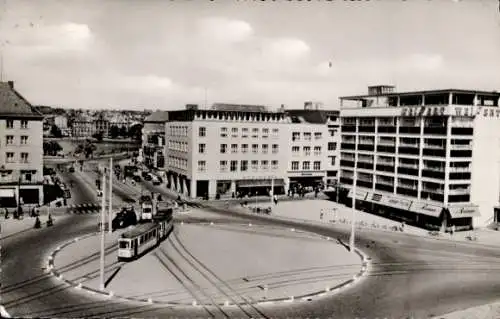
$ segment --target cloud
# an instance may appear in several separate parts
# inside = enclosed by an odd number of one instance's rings
[[[205,18],[200,21],[199,26],[200,35],[210,40],[214,40],[218,42],[225,42],[232,43],[239,42],[243,41],[247,39],[253,34],[253,30],[250,24],[244,21],[239,20],[235,20],[217,17],[212,17],[208,18]]]
[[[410,55],[408,59],[404,59],[401,63],[408,63],[410,67],[417,69],[426,71],[437,70],[443,66],[443,59],[441,55],[435,54],[423,54],[417,53],[419,54],[414,54]]]
[[[304,57],[308,55],[311,50],[308,44],[302,40],[295,38],[278,38],[268,40],[264,45],[264,54],[274,59],[296,60]]]

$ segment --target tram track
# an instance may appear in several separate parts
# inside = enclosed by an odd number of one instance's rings
[[[252,314],[244,308],[246,306],[252,310],[252,312],[256,313],[258,318],[268,318],[265,314],[254,305],[245,297],[241,295],[230,286],[227,282],[222,279],[191,253],[179,239],[175,231],[169,236],[169,238],[171,243],[176,252],[198,272],[210,283],[236,306],[246,315],[250,318],[255,318]],[[228,291],[226,291],[220,286],[224,286]],[[236,299],[242,300],[244,302],[237,301]]]
[[[197,291],[205,296],[220,313],[226,318],[230,318],[230,316],[212,299],[210,295],[205,292],[201,286],[200,286],[188,275],[182,269],[161,247],[160,247],[157,250],[160,252],[155,252],[154,255],[165,269],[174,276],[179,283],[183,286],[196,301],[212,318],[216,318],[216,314],[214,313],[204,304],[204,300],[200,297]],[[177,271],[175,271],[170,267],[167,264],[164,259],[168,260],[169,263],[173,265]],[[185,283],[185,279],[190,283],[192,287],[191,287]]]

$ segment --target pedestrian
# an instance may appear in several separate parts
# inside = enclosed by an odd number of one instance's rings
[[[278,198],[277,195],[275,195],[273,196],[274,202],[274,203],[276,206],[278,202]]]
[[[320,216],[320,220],[323,220],[324,213],[325,212],[321,211]]]
[[[9,216],[9,212],[7,208],[5,208],[5,214],[4,218],[7,219],[11,218]]]
[[[455,231],[455,225],[452,225],[450,230],[450,234],[452,237]]]

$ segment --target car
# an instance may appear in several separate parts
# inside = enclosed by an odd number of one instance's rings
[[[147,178],[145,177],[149,175],[149,173],[145,171],[142,171],[141,174],[142,177],[145,178]]]
[[[151,181],[153,179],[151,175],[149,174],[147,174],[143,176],[145,181]]]
[[[138,183],[141,182],[141,177],[138,175],[134,175],[133,178],[134,181]]]
[[[152,179],[153,186],[154,185],[161,185],[162,181],[162,179],[161,178],[157,176],[153,176]]]
[[[71,173],[74,173],[75,171],[75,169],[72,165],[69,169],[70,174]]]
[[[141,204],[145,202],[151,202],[152,200],[151,196],[147,195],[142,195],[139,199],[139,203]]]
[[[121,211],[117,213],[115,217],[112,221],[112,229],[115,230],[119,228],[125,228],[129,226],[136,225],[137,223],[137,217],[133,207],[123,207]]]

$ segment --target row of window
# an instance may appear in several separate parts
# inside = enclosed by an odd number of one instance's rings
[[[299,132],[292,132],[292,141],[299,141],[301,138],[301,133]],[[303,135],[304,140],[309,141],[312,139],[312,133],[310,132],[304,132]],[[322,132],[314,132],[314,136],[315,140],[318,140],[322,138]]]
[[[186,159],[173,156],[168,156],[168,165],[171,167],[180,169],[185,170],[187,170],[188,164],[188,160]]]
[[[260,167],[260,169],[265,171],[269,169],[269,164],[271,164],[271,170],[277,170],[279,166],[279,162],[276,160],[269,161],[267,160],[261,160],[259,168],[259,161],[257,160],[247,161],[249,160],[242,160],[239,162],[235,160],[227,161],[222,159],[219,163],[219,168],[220,172],[238,172],[238,162],[239,164],[239,171],[244,172],[249,170],[249,161],[251,165],[252,171],[258,171]],[[206,172],[207,166],[205,159],[198,161],[198,172]]]
[[[172,136],[182,136],[187,137],[188,135],[188,127],[186,126],[170,126],[169,129],[169,135]]]
[[[188,152],[188,144],[187,142],[173,141],[169,141],[168,144],[169,149],[171,150],[183,152]]]
[[[220,154],[224,154],[228,153],[228,144],[220,144]],[[269,144],[262,144],[261,146],[262,152],[263,154],[267,154],[269,149]],[[243,153],[247,153],[249,148],[249,144],[242,144],[241,147],[241,152]],[[198,149],[199,153],[205,153],[206,148],[206,144],[199,144],[199,148]],[[256,154],[257,153],[258,153],[259,148],[259,144],[252,144],[252,153]],[[231,144],[231,153],[237,153],[238,151],[238,144]],[[277,144],[272,144],[272,153],[276,154],[279,150],[279,145]]]
[[[6,120],[6,127],[7,129],[11,129],[15,128],[15,123],[18,121],[12,120]],[[26,120],[20,120],[20,128],[23,129],[27,129],[28,127],[28,121]]]
[[[6,162],[9,163],[14,163],[15,161],[15,153],[13,152],[6,152]],[[29,153],[23,152],[21,152],[20,155],[20,163],[29,163]]]
[[[303,154],[307,156],[311,154],[311,147],[309,146],[304,146],[303,149]],[[298,146],[293,146],[292,149],[292,154],[297,156],[300,151],[300,147]],[[319,156],[317,155],[321,155],[321,146],[315,146],[314,149],[314,155]]]
[[[298,171],[299,169],[299,161],[292,161],[291,164],[291,170],[294,171]],[[310,164],[312,163],[309,161],[303,161],[302,164],[302,170],[310,170],[311,168]],[[316,171],[321,170],[321,161],[314,161],[313,164],[313,170]]]
[[[229,135],[229,131],[227,127],[222,127],[220,130],[220,136],[223,137],[228,137]],[[238,137],[239,129],[236,127],[232,127],[230,133],[232,138],[233,137]],[[243,138],[248,138],[249,134],[249,128],[242,128],[241,131],[242,135],[240,136]],[[259,130],[259,128],[255,127],[251,130],[252,134],[251,137],[254,138],[258,138]],[[268,138],[270,130],[269,128],[262,128],[262,138]],[[274,128],[273,127],[272,132],[273,137],[278,137],[279,132],[279,128]]]
[[[6,138],[6,145],[14,145],[14,136],[12,135],[7,135]],[[26,145],[28,140],[28,136],[21,136],[20,139],[20,144],[22,145]]]

